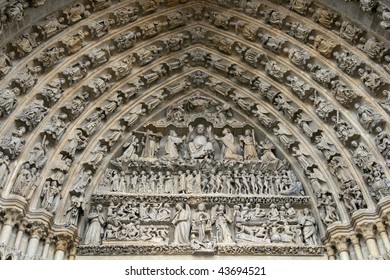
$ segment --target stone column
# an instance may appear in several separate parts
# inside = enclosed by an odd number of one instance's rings
[[[54,235],[51,233],[50,233],[46,236],[44,246],[41,258],[43,259],[47,259],[48,253],[49,253],[50,245],[52,244]]]
[[[54,256],[54,260],[63,260],[66,252],[67,252],[69,246],[72,245],[71,242],[72,239],[71,236],[61,234],[63,235],[60,235],[56,236],[57,241],[56,242],[56,247]]]
[[[350,239],[355,251],[356,256],[358,260],[363,260],[364,258],[361,249],[359,238],[355,235],[354,234],[350,236]]]
[[[365,241],[370,254],[372,258],[376,258],[380,257],[380,255],[376,241],[374,231],[374,223],[370,223],[366,222],[368,223],[363,223],[359,225],[358,225],[357,229],[362,235]]]
[[[26,223],[24,222],[20,222],[18,226],[18,230],[16,238],[14,243],[14,247],[18,250],[20,249],[20,246],[23,235],[25,233],[26,227]]]
[[[69,254],[69,255],[68,259],[71,260],[75,260],[77,251],[77,247],[75,243],[70,249]]]
[[[334,236],[336,237],[332,238],[332,243],[335,245],[336,249],[339,254],[341,260],[348,260],[350,259],[349,255],[348,244],[347,238],[344,236]]]
[[[335,252],[332,246],[330,245],[332,244],[326,243],[325,242],[325,247],[327,255],[329,260],[336,260]]]
[[[44,224],[40,223],[37,222],[32,224],[30,229],[29,230],[30,234],[30,238],[28,244],[26,252],[26,258],[29,259],[34,258],[35,254],[36,255],[40,239],[45,235],[46,235],[46,232]]]
[[[22,216],[20,211],[15,209],[7,209],[3,219],[3,226],[0,235],[0,244],[4,244],[8,245],[9,240],[11,236],[14,225],[20,220]]]
[[[386,227],[381,221],[377,221],[375,225],[380,235],[386,250],[386,251],[390,251],[390,242],[389,237],[387,233]]]

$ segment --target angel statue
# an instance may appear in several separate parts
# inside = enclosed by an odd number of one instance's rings
[[[172,220],[172,223],[175,227],[173,244],[189,244],[190,240],[189,239],[190,235],[191,211],[187,203],[184,208],[183,203],[178,202],[175,207],[176,211],[176,212]]]
[[[228,206],[225,207],[223,204],[221,204],[214,206],[211,210],[212,224],[216,224],[215,225],[217,229],[217,243],[234,243],[233,238],[232,232],[229,226],[233,221],[233,216]]]

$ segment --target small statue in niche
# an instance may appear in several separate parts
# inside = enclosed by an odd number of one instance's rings
[[[214,136],[214,138],[222,143],[222,149],[221,147],[222,155],[222,160],[242,160],[242,156],[237,154],[236,151],[235,139],[229,128],[224,128],[222,132],[223,136],[223,137]]]
[[[239,138],[240,142],[243,147],[244,155],[243,159],[246,160],[255,160],[255,161],[259,159],[258,156],[256,149],[256,144],[257,144],[255,139],[254,130],[246,129],[245,134],[240,136]]]
[[[348,21],[343,21],[341,24],[339,33],[341,37],[355,44],[359,41],[360,38],[363,34],[363,30],[358,27],[357,26],[352,24]],[[339,26],[340,25],[336,23],[336,25],[338,25]]]
[[[213,158],[214,154],[214,148],[212,142],[214,140],[214,136],[212,132],[212,127],[210,126],[206,128],[204,124],[198,124],[195,129],[191,124],[189,127],[189,132],[187,136],[186,141],[188,144],[189,153],[191,158],[194,159]]]
[[[79,215],[82,214],[83,210],[83,196],[79,197],[74,195],[72,195],[70,199],[70,204],[67,210],[65,211],[64,218],[65,223],[69,225],[75,225],[77,226],[79,218]]]
[[[0,79],[7,75],[8,73],[12,68],[12,66],[11,55],[6,53],[5,50],[6,49],[0,49]]]
[[[60,200],[62,197],[61,193],[62,189],[63,188],[59,185],[58,185],[57,181],[46,181],[44,184],[41,194],[41,207],[53,213],[55,213],[59,204]]]
[[[369,37],[368,39],[362,38],[360,38],[360,40],[361,44],[358,44],[358,48],[362,50],[367,56],[373,60],[381,62],[385,54],[388,50],[385,46],[383,42],[379,41],[376,37]]]
[[[69,24],[73,24],[80,20],[84,18],[87,18],[90,14],[90,13],[84,5],[84,4],[78,2],[76,3],[75,3],[71,6],[63,10],[64,15],[65,13],[65,18],[67,19],[67,23]]]
[[[319,208],[321,217],[323,222],[327,225],[329,225],[335,222],[339,221],[339,216],[338,218],[336,204],[333,199],[331,193],[325,191],[317,194],[317,202],[318,200],[317,208]]]
[[[176,212],[171,222],[175,227],[174,232],[174,237],[173,244],[189,244],[190,231],[191,221],[191,212],[190,207],[186,204],[184,207],[183,203],[177,203],[175,207]]]

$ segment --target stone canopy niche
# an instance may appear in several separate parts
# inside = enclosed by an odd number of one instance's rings
[[[90,212],[87,216],[88,223],[79,250],[79,255],[174,254],[263,255],[267,254],[286,255],[322,255],[324,251],[317,234],[317,224],[310,211],[311,203],[310,198],[304,194],[304,188],[287,161],[276,156],[274,144],[247,121],[239,118],[228,104],[211,98],[198,91],[175,103],[133,132],[111,161],[92,196]],[[93,172],[94,164],[101,158],[97,155],[84,165],[83,173]],[[134,108],[122,121],[129,122]],[[142,103],[137,109],[143,111]]]

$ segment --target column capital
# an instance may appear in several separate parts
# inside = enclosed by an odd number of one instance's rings
[[[359,224],[356,228],[357,230],[357,231],[362,234],[362,235],[365,240],[370,239],[371,239],[375,238],[374,225],[375,224],[370,222],[367,222]]]
[[[58,234],[60,235],[55,235],[56,245],[56,250],[60,250],[61,251],[66,252],[69,246],[71,246],[74,242],[73,237],[69,235],[65,234]]]
[[[349,238],[350,238],[352,244],[355,245],[360,245],[360,241],[356,234],[352,234]]]
[[[1,217],[4,224],[4,225],[8,225],[13,226],[17,223],[21,221],[23,217],[23,214],[21,210],[17,209],[3,209],[0,214],[0,218]]]
[[[335,258],[335,252],[332,246],[333,245],[327,242],[326,244],[325,242],[325,249],[329,259]]]
[[[332,236],[331,242],[336,248],[338,252],[349,251],[348,248],[348,238],[346,236],[338,235],[333,237]]]
[[[30,234],[30,238],[35,238],[39,239],[39,240],[47,235],[47,225],[41,222],[32,222],[34,223],[30,223],[27,227],[27,229]]]
[[[381,221],[377,221],[375,224],[376,227],[379,233],[386,232],[387,232],[385,224]]]

